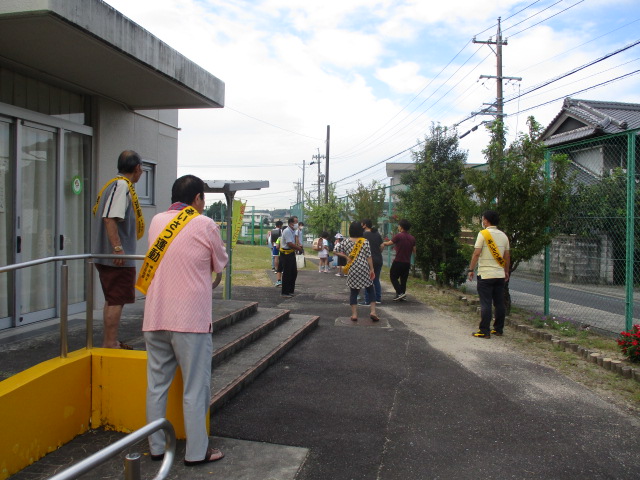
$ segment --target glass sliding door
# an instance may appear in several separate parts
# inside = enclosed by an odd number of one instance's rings
[[[63,234],[60,255],[74,255],[90,252],[89,223],[88,211],[91,204],[89,197],[91,181],[89,169],[90,147],[90,137],[78,133],[65,131],[63,140],[64,164],[61,186],[63,206],[61,210],[62,220],[61,230]],[[84,311],[85,291],[85,261],[74,260],[69,262],[69,298],[70,312]]]
[[[56,234],[57,136],[54,130],[23,124],[20,134],[20,149],[18,153],[19,182],[18,233],[20,240],[19,261],[22,262],[54,256],[56,252]],[[26,268],[18,272],[19,325],[54,317],[56,304],[56,263],[48,263],[42,265]]]
[[[13,171],[11,157],[11,124],[7,121],[0,120],[0,265],[7,265],[13,263],[14,241],[13,194]],[[13,307],[13,283],[14,273],[1,273],[0,278],[0,328],[6,328],[11,325],[11,318]]]

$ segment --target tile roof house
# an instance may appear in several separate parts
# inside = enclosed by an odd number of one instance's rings
[[[572,169],[576,171],[578,181],[584,183],[596,182],[613,169],[619,167],[626,168],[626,140],[622,141],[609,136],[640,129],[640,104],[574,99],[567,97],[564,101],[563,107],[542,134],[542,140],[551,150],[568,154],[572,161]],[[585,140],[591,141],[582,145],[575,145],[565,151],[566,145]]]

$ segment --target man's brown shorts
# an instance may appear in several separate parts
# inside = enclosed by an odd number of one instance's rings
[[[136,267],[115,267],[96,263],[95,266],[98,271],[100,280],[107,305],[114,306],[127,304],[135,302],[135,295]]]

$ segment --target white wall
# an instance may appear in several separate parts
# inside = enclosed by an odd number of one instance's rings
[[[122,150],[131,149],[139,153],[143,159],[156,163],[155,188],[155,206],[143,206],[144,222],[148,225],[155,214],[168,208],[171,197],[171,188],[177,176],[178,134],[178,110],[149,110],[134,112],[117,103],[99,97],[93,101],[94,119],[93,157],[94,180],[93,191],[95,196],[107,181],[117,174],[117,159]],[[96,281],[95,298],[95,307],[100,309],[105,301],[98,281]],[[137,245],[137,254],[142,255],[146,253],[148,244],[147,232]]]

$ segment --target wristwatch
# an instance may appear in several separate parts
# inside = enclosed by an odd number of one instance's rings
[[[116,252],[121,252],[123,251],[123,247],[120,245],[113,247],[113,251]]]

